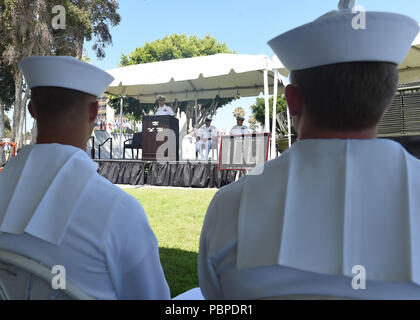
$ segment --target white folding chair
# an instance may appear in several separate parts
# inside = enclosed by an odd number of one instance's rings
[[[54,290],[51,284],[54,276],[49,268],[39,262],[5,250],[0,250],[0,300],[92,300],[94,299],[82,291],[72,284],[66,281],[66,289],[60,290]]]

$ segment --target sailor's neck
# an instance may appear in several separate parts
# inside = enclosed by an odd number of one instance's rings
[[[52,136],[48,136],[38,135],[37,139],[36,144],[55,144],[68,145],[73,146],[80,149],[84,151],[86,151],[87,146],[87,142],[85,138],[81,137],[64,135],[51,137]]]
[[[300,133],[299,138],[300,140],[317,139],[330,139],[353,140],[368,140],[377,138],[377,127],[369,129],[360,131],[348,131],[350,132],[342,131],[316,130],[312,131],[306,131],[304,130]]]

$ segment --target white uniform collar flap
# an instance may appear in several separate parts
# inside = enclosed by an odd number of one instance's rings
[[[55,144],[47,144],[24,147],[20,152],[6,167],[0,179],[0,190],[8,190],[0,193],[0,232],[8,233],[17,235],[26,233],[56,245],[60,244],[64,236],[67,227],[84,189],[92,175],[96,173],[98,165],[89,159],[86,153],[79,149],[74,147]]]
[[[361,265],[366,269],[366,280],[408,282],[420,283],[420,201],[420,163],[395,142],[384,140],[359,141],[355,140],[307,140],[298,142],[280,158],[267,164],[262,174],[247,177],[248,181],[244,184],[241,199],[238,224],[238,248],[237,265],[238,269],[279,265],[315,273],[353,277],[353,267]]]

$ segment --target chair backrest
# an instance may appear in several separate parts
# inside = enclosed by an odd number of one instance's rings
[[[133,137],[133,145],[139,148],[142,148],[142,134],[140,131],[139,133],[135,133]]]
[[[4,250],[0,250],[0,300],[93,300],[93,298],[83,292],[67,280],[66,283],[66,289],[60,290],[54,290],[51,284],[55,275],[51,273],[50,269],[44,265],[36,261],[14,253]]]

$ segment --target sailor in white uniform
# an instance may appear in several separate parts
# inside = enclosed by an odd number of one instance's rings
[[[237,121],[237,125],[232,128],[230,132],[230,136],[235,136],[233,140],[230,142],[234,144],[233,149],[233,159],[234,163],[241,164],[242,164],[246,163],[245,158],[247,153],[246,150],[246,142],[245,142],[243,137],[241,136],[245,135],[250,134],[248,127],[243,124],[245,119],[244,117],[240,116],[239,115],[236,119]]]
[[[238,116],[237,119],[237,125],[233,127],[232,128],[230,134],[233,135],[239,135],[248,134],[250,133],[247,126],[243,125],[245,118]]]
[[[165,115],[169,115],[173,116],[175,115],[171,107],[166,105],[165,103],[166,99],[166,97],[162,95],[159,95],[158,98],[158,108],[155,114],[157,116]]]
[[[140,203],[97,173],[98,165],[89,158],[85,152],[87,141],[91,134],[98,111],[97,97],[101,96],[113,79],[108,73],[71,57],[36,57],[25,58],[18,64],[31,91],[30,112],[38,123],[37,145],[23,147],[15,158],[8,162],[0,177],[0,248],[23,255],[41,262],[51,268],[56,265],[64,266],[67,280],[92,297],[100,299],[170,299],[170,292],[160,262],[157,240],[150,226],[145,212]]]
[[[210,151],[212,147],[216,141],[218,135],[217,128],[211,125],[212,119],[206,117],[205,124],[197,132],[197,140],[196,145],[200,160],[208,160],[209,158]]]
[[[300,140],[280,157],[257,168],[253,172],[219,191],[209,206],[201,235],[198,267],[200,287],[206,299],[244,299],[298,297],[334,297],[364,299],[420,299],[420,176],[420,162],[395,142],[377,139],[377,125],[382,115],[390,105],[398,84],[397,66],[403,61],[419,31],[419,23],[408,17],[392,13],[366,12],[367,29],[361,30],[354,27],[353,1],[340,1],[339,10],[328,13],[315,21],[281,35],[269,43],[286,68],[291,71],[291,84],[286,89],[286,97]],[[365,291],[356,284],[366,284]],[[308,52],[307,47],[317,48]]]

